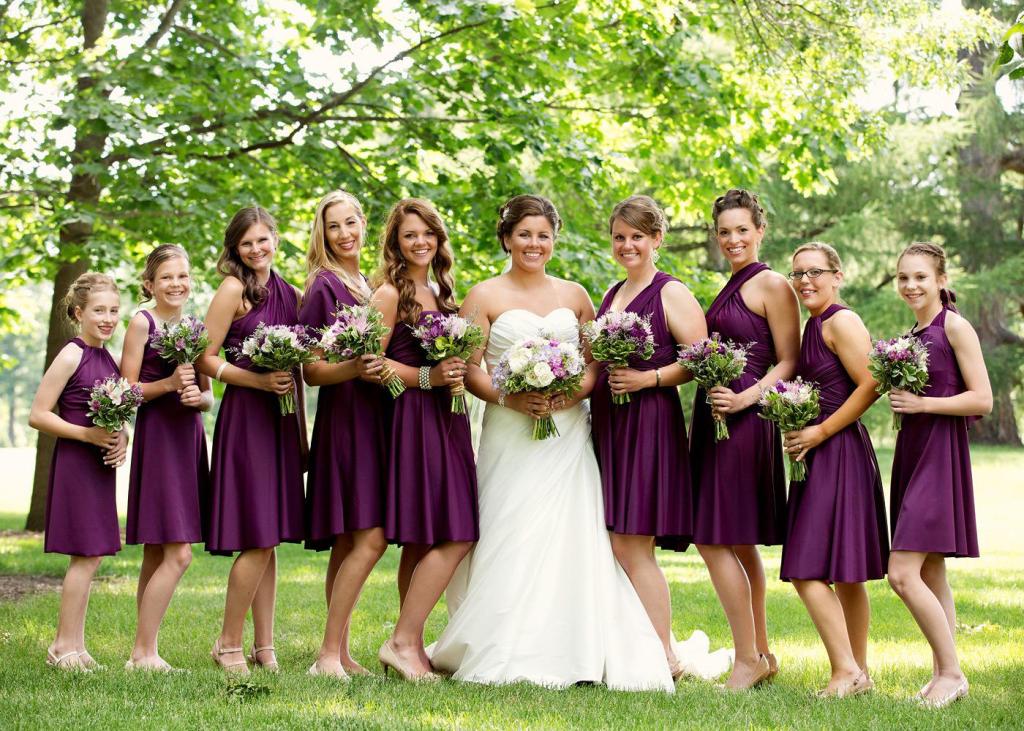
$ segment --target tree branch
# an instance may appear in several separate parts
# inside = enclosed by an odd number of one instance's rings
[[[1011,171],[1024,174],[1024,148],[1017,148],[1005,154],[1001,158],[1000,163],[1002,171]]]
[[[883,278],[875,287],[876,290],[881,290],[889,284],[895,279],[896,275],[889,273],[891,274],[886,274]]]
[[[233,120],[232,125],[278,118],[284,120],[298,122],[303,126],[315,124],[326,119],[329,112],[347,103],[388,68],[424,48],[463,32],[500,20],[497,16],[457,26],[425,38],[399,52],[373,69],[363,78],[344,91],[330,97],[316,108],[304,114],[295,106],[285,106],[261,110],[249,117]],[[179,131],[134,147],[134,153],[124,152],[112,153],[101,160],[108,165],[134,158],[147,151],[151,154],[160,154],[163,149],[172,143],[177,134],[203,134],[219,130],[230,124],[224,118],[214,121],[201,117],[195,117],[182,123],[189,129]],[[285,140],[269,140],[240,150],[249,151],[271,147],[281,147],[292,139],[297,130],[293,130]],[[556,6],[556,2],[536,6],[538,10]],[[232,158],[245,152],[237,150],[226,154]],[[193,31],[182,28],[184,32],[195,37],[201,37]],[[212,155],[206,159],[225,159],[223,155]],[[209,43],[213,39],[203,38]]]
[[[16,33],[6,37],[0,38],[0,43],[9,43],[16,39],[29,34],[36,30],[64,23],[75,18],[75,15],[67,15],[48,22],[26,27]],[[3,8],[4,12],[6,12],[6,8]]]
[[[142,48],[149,49],[155,48],[161,39],[171,28],[175,17],[185,0],[173,0],[162,17],[158,27],[143,44]]]

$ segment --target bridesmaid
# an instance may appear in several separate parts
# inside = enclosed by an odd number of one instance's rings
[[[730,689],[747,689],[774,675],[779,668],[768,646],[766,614],[766,580],[757,544],[782,544],[785,534],[785,478],[780,435],[774,424],[759,418],[756,408],[763,387],[794,375],[799,354],[799,307],[788,281],[757,260],[767,223],[756,195],[734,188],[715,201],[712,214],[719,246],[733,273],[706,313],[708,331],[750,347],[745,372],[729,386],[710,389],[711,407],[702,388],[696,391],[690,445],[695,501],[694,542],[705,562],[731,628],[736,655],[735,666],[725,686]],[[712,409],[727,419],[731,438],[715,442]]]
[[[328,675],[343,680],[350,674],[368,673],[350,656],[349,633],[351,614],[368,575],[388,546],[384,534],[384,491],[387,475],[386,441],[389,435],[390,399],[378,380],[383,361],[371,355],[334,364],[322,360],[303,369],[306,384],[320,387],[311,447],[306,500],[306,546],[318,550],[332,550],[326,576],[327,620],[323,643],[309,674]],[[334,321],[333,313],[342,305],[365,304],[372,294],[359,268],[359,254],[365,236],[366,220],[358,200],[347,192],[333,191],[318,203],[307,256],[307,284],[298,318],[314,338],[318,330]]]
[[[103,556],[116,554],[121,548],[115,496],[116,489],[114,469],[125,462],[128,438],[124,430],[112,434],[91,424],[88,414],[88,393],[96,380],[119,375],[118,364],[105,347],[119,320],[119,292],[113,279],[105,274],[84,273],[71,285],[65,301],[67,318],[80,329],[80,335],[69,341],[57,354],[43,376],[31,408],[29,426],[57,438],[49,474],[44,551],[67,554],[70,558],[62,588],[56,638],[47,650],[46,664],[58,669],[87,671],[99,667],[85,647],[84,628],[92,580]]]
[[[816,626],[826,648],[832,669],[830,681],[818,696],[845,697],[865,692],[874,687],[867,670],[867,650],[870,609],[864,581],[883,578],[889,551],[882,484],[871,441],[859,418],[878,397],[867,363],[871,344],[869,333],[856,313],[837,303],[843,275],[840,257],[831,245],[815,242],[798,247],[792,258],[791,284],[810,315],[805,330],[796,374],[819,387],[821,414],[811,426],[785,434],[785,451],[808,466],[807,480],[790,483],[787,538],[782,554],[781,579],[792,582]]]
[[[298,324],[298,292],[271,268],[279,241],[275,219],[260,206],[239,209],[228,225],[217,269],[224,277],[210,305],[206,322],[209,332],[209,346],[197,364],[201,372],[226,384],[215,428],[211,466],[211,496],[206,541],[208,552],[225,555],[240,551],[230,570],[222,629],[211,652],[214,662],[227,671],[249,674],[241,643],[246,614],[252,608],[255,641],[248,660],[272,672],[279,669],[272,641],[276,593],[276,546],[282,542],[300,542],[303,537],[303,441],[298,412],[281,416],[277,397],[296,389],[292,372],[258,370],[236,351],[259,324],[290,325]],[[222,345],[228,359],[219,356]]]
[[[392,329],[386,341],[386,361],[399,375],[408,389],[395,400],[390,440],[385,521],[386,540],[403,546],[399,570],[400,614],[392,635],[379,650],[381,665],[395,669],[406,680],[436,680],[424,648],[423,633],[427,617],[479,535],[476,476],[468,416],[451,413],[449,386],[463,381],[467,364],[460,358],[450,358],[430,367],[412,329],[427,314],[456,313],[451,272],[453,254],[443,222],[433,204],[423,199],[404,199],[396,204],[389,215],[382,243],[383,261],[372,303],[383,313],[385,324]]]
[[[142,278],[142,302],[155,299],[153,310],[140,309],[129,324],[122,352],[121,372],[131,382],[140,384],[145,402],[138,410],[132,456],[125,543],[133,545],[144,544],[137,594],[138,623],[134,647],[125,669],[172,670],[157,652],[157,635],[175,588],[192,560],[191,543],[203,541],[201,505],[208,496],[208,463],[206,439],[200,412],[210,410],[214,399],[207,376],[196,376],[193,364],[175,365],[163,359],[149,344],[159,324],[178,322],[191,291],[190,265],[187,253],[179,245],[167,244],[156,247],[147,259]]]
[[[602,477],[606,525],[611,533],[612,550],[633,584],[661,640],[674,679],[684,673],[672,645],[670,590],[655,558],[654,545],[685,551],[693,532],[692,495],[684,418],[676,387],[690,379],[690,373],[676,364],[677,345],[694,343],[708,336],[700,305],[681,281],[656,269],[658,254],[667,225],[663,212],[652,198],[637,194],[615,205],[609,222],[613,255],[628,275],[606,293],[597,317],[611,311],[629,311],[650,318],[656,347],[652,357],[609,372],[601,370],[591,397],[593,438]],[[612,402],[612,394],[632,393],[630,403],[616,407]]]
[[[941,708],[968,694],[968,683],[960,667],[955,646],[955,606],[946,574],[945,557],[979,557],[975,518],[972,477],[967,430],[970,419],[991,413],[992,393],[979,339],[969,322],[956,311],[954,294],[946,289],[946,256],[942,247],[929,243],[912,243],[898,258],[897,290],[917,318],[913,334],[929,348],[928,383],[922,395],[897,390],[890,393],[892,409],[904,417],[897,439],[890,488],[892,547],[888,568],[890,584],[907,606],[933,651],[933,676],[917,695],[925,704]]]

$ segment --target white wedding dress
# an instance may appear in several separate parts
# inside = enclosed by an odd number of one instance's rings
[[[489,403],[484,414],[477,461],[481,539],[460,566],[446,593],[450,621],[436,643],[428,649],[433,666],[461,680],[492,684],[526,681],[559,688],[583,681],[599,682],[620,690],[675,690],[661,644],[632,584],[613,556],[604,519],[600,477],[592,445],[588,407],[582,404],[554,414],[560,436],[541,441],[531,439],[532,418]],[[485,355],[490,370],[514,341],[544,333],[562,341],[578,341],[578,323],[574,311],[562,307],[542,317],[521,308],[505,311],[493,322]],[[693,673],[713,677],[728,669],[731,655],[724,649],[709,655],[707,637],[697,632],[689,641],[675,645],[685,666]]]

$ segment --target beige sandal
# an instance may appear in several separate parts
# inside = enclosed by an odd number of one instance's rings
[[[276,652],[274,646],[268,646],[256,647],[254,644],[249,655],[249,660],[256,665],[269,672],[276,673],[280,671],[280,668],[276,658]],[[267,662],[263,662],[258,659],[258,654],[265,651],[274,652],[275,656],[273,660]]]
[[[90,672],[90,670],[81,663],[80,657],[80,653],[76,651],[71,651],[60,656],[58,656],[48,647],[47,652],[46,664],[51,667],[58,670],[76,672]]]
[[[211,657],[214,663],[226,672],[241,675],[249,675],[250,672],[244,656],[242,660],[226,664],[220,659],[224,655],[235,653],[243,653],[242,647],[232,648],[220,648],[219,637],[215,642],[211,652]]]

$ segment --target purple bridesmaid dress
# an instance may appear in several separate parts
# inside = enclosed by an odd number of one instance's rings
[[[784,542],[786,523],[786,492],[781,436],[775,424],[759,417],[756,406],[726,416],[731,438],[715,443],[712,414],[703,389],[698,389],[695,398],[690,437],[690,453],[696,509],[693,543],[703,545],[774,545]],[[746,368],[740,378],[728,385],[737,393],[756,383],[773,366],[775,357],[774,342],[767,320],[747,309],[740,294],[741,285],[768,267],[755,261],[734,274],[709,308],[706,317],[709,333],[719,333],[723,339],[750,345]]]
[[[479,524],[476,473],[468,415],[451,413],[451,397],[447,387],[424,390],[414,387],[406,389],[395,401],[388,454],[389,464],[386,505],[385,534],[390,543],[435,544],[450,541],[476,541],[479,536]],[[415,367],[429,365],[424,351],[408,323],[398,322],[385,352],[388,358]],[[426,314],[442,314],[425,312],[420,315],[420,324]]]
[[[121,548],[116,502],[116,476],[114,468],[103,463],[103,452],[99,447],[79,440],[57,438],[49,474],[44,551],[77,556],[100,556],[116,554]],[[90,391],[96,381],[120,374],[114,359],[104,347],[92,347],[77,337],[70,341],[82,349],[81,361],[58,398],[57,413],[63,420],[78,426],[92,426],[92,420],[87,416]]]
[[[300,542],[303,537],[303,462],[299,413],[281,415],[277,396],[272,392],[230,385],[225,388],[217,418],[212,449],[209,524],[206,531],[206,548],[210,553],[227,555],[240,550],[274,547],[283,542]],[[261,322],[270,325],[296,325],[298,320],[295,290],[275,272],[271,272],[265,299],[242,317],[232,322],[224,341],[228,361],[240,368],[262,372],[236,351]]]
[[[201,509],[209,499],[209,472],[206,439],[200,412],[195,408],[183,406],[177,393],[168,393],[140,405],[135,422],[126,527],[126,544],[194,543],[203,541]],[[145,384],[170,377],[177,365],[162,358],[148,342],[156,330],[154,318],[148,310],[141,310],[148,321],[148,336],[144,351],[139,380]]]
[[[685,423],[677,389],[673,387],[649,388],[630,394],[630,403],[613,405],[607,370],[602,369],[591,396],[593,439],[601,471],[606,525],[610,531],[620,534],[655,536],[658,546],[685,551],[693,531],[692,492]],[[661,294],[666,283],[679,280],[659,271],[650,284],[629,303],[625,310],[650,318],[656,349],[649,360],[633,359],[629,365],[636,370],[647,371],[673,364],[676,360],[676,343],[667,325]],[[599,318],[608,311],[615,296],[625,282],[619,282],[606,295],[598,313]]]
[[[856,583],[884,577],[888,558],[888,533],[886,524],[884,495],[875,454],[867,431],[859,419],[823,442],[805,457],[808,468],[808,479],[790,484],[788,511],[788,531],[782,555],[780,576],[782,580],[815,579],[830,582]],[[841,407],[856,387],[838,356],[828,348],[822,336],[822,323],[845,308],[834,303],[819,316],[810,318],[805,327],[797,373],[806,381],[814,382],[819,387],[821,412],[813,424],[819,424]]]
[[[391,400],[382,386],[355,379],[342,383],[320,386],[310,452],[306,499],[306,546],[320,551],[331,548],[337,535],[384,525],[384,493],[387,476],[387,442],[390,432]],[[318,274],[304,298],[298,319],[315,338],[315,331],[334,322],[333,314],[340,305],[360,304],[335,274],[325,270]]]
[[[890,501],[891,521],[893,533],[892,550],[939,553],[951,557],[979,557],[976,527],[972,477],[966,417],[921,413],[903,415],[902,426],[897,438],[892,471]],[[914,333],[929,350],[928,381],[923,397],[949,397],[966,391],[966,386],[944,328],[947,310],[945,306],[928,326]]]

